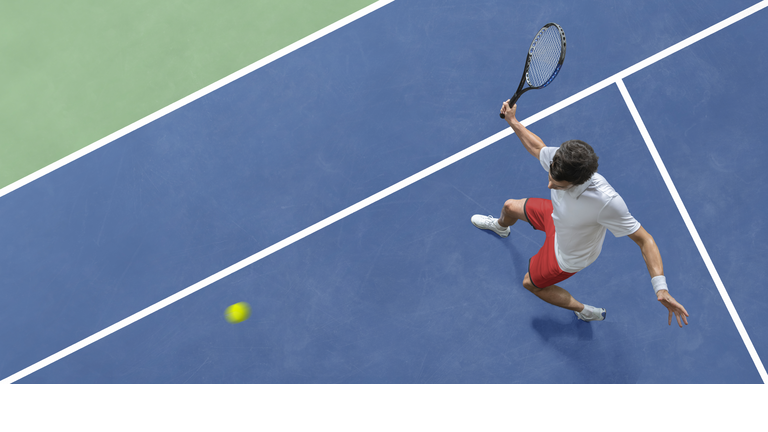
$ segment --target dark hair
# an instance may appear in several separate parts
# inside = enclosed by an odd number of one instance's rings
[[[586,182],[597,171],[598,165],[598,157],[591,146],[585,142],[578,140],[569,140],[561,145],[554,155],[550,168],[550,174],[555,181],[566,181],[576,185],[580,185]]]

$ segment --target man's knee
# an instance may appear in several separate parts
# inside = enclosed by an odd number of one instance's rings
[[[523,281],[523,286],[530,291],[535,294],[540,291],[541,291],[541,288],[536,287],[531,281],[529,273],[526,273],[526,274]]]
[[[526,199],[514,200],[516,199],[510,199],[505,202],[504,207],[504,211],[517,219],[521,219],[527,221],[525,214],[524,208]]]

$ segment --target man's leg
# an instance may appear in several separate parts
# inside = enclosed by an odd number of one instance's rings
[[[569,292],[555,284],[542,289],[535,286],[531,281],[529,273],[526,273],[523,283],[524,287],[546,302],[551,304],[557,306],[573,311],[580,320],[585,321],[597,321],[605,319],[605,309],[583,304],[573,298]]]
[[[556,285],[552,285],[545,288],[537,288],[531,281],[529,273],[526,273],[523,283],[523,286],[541,299],[550,304],[577,312],[580,312],[584,310],[584,304],[574,299],[570,293],[564,289]]]
[[[498,220],[499,225],[504,228],[514,225],[517,221],[521,219],[526,222],[528,222],[524,209],[527,198],[526,199],[514,200],[511,199],[506,201],[502,209],[501,215]]]
[[[501,216],[497,219],[492,216],[476,215],[472,216],[471,221],[478,228],[486,230],[492,230],[502,237],[507,237],[512,231],[508,228],[520,219],[528,222],[525,212],[525,203],[527,199],[511,200],[506,201],[502,209]]]

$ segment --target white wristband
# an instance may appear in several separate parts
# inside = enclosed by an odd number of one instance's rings
[[[665,276],[655,276],[657,277],[653,277],[651,281],[654,289],[655,293],[658,293],[659,290],[668,290]]]

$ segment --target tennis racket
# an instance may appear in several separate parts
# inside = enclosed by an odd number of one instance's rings
[[[541,28],[533,40],[529,49],[522,78],[516,92],[508,103],[509,108],[513,107],[522,94],[530,90],[544,88],[552,82],[559,72],[563,64],[566,52],[566,38],[563,30],[557,23],[549,23]],[[505,118],[504,114],[500,113],[500,118]],[[527,82],[528,87],[523,89]]]

